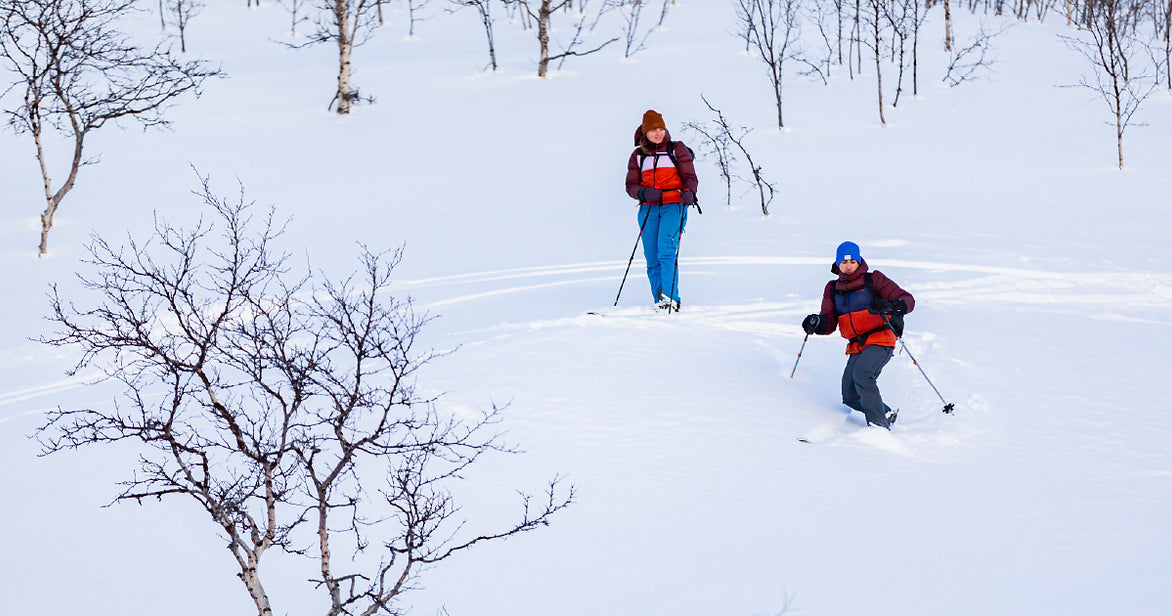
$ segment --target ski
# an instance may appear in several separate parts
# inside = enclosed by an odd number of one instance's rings
[[[816,444],[838,439],[856,433],[861,430],[867,429],[873,426],[861,419],[861,413],[851,413],[842,420],[832,420],[818,425],[804,435],[797,437],[798,442],[808,444]],[[898,409],[893,409],[888,418],[891,425],[895,425],[898,414]]]

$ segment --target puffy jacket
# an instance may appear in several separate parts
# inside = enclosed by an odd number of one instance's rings
[[[692,154],[684,143],[671,141],[670,133],[666,134],[664,141],[650,150],[640,146],[643,136],[641,126],[636,129],[635,136],[636,149],[632,153],[628,162],[626,178],[626,193],[634,199],[639,199],[639,190],[645,187],[656,188],[663,191],[662,204],[679,203],[683,200],[681,190],[688,190],[694,194],[698,186],[698,180],[694,167]],[[675,163],[674,165],[667,151],[668,142],[672,144]]]
[[[857,269],[849,277],[838,270],[837,264],[832,265],[832,272],[838,273],[838,279],[829,281],[825,287],[820,313],[825,324],[817,333],[830,334],[837,329],[848,342],[846,354],[856,354],[867,346],[875,345],[895,347],[896,335],[887,325],[883,315],[872,314],[867,309],[874,298],[866,287],[864,274],[870,270],[865,260],[861,260]],[[879,298],[889,300],[902,299],[910,313],[914,308],[915,301],[913,296],[904,290],[877,269],[872,274],[872,281]]]

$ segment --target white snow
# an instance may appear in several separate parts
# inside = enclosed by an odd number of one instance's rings
[[[548,80],[535,79],[536,42],[516,24],[497,23],[500,72],[487,74],[483,35],[472,13],[437,14],[406,41],[406,11],[390,11],[388,26],[355,54],[355,84],[379,100],[342,119],[326,112],[335,71],[330,47],[294,52],[271,42],[286,37],[288,18],[275,2],[248,11],[240,1],[210,6],[191,23],[187,45],[231,74],[173,110],[170,132],[105,129],[88,145],[101,162],[85,169],[59,212],[46,259],[35,257],[42,190],[30,139],[0,132],[4,301],[0,361],[1,606],[3,614],[250,614],[254,609],[211,525],[186,501],[106,506],[136,459],[132,447],[98,448],[40,459],[30,437],[48,409],[110,404],[112,394],[86,374],[66,378],[76,352],[41,345],[50,282],[85,303],[73,280],[91,232],[116,241],[149,230],[154,209],[178,223],[198,216],[196,166],[221,194],[234,194],[238,177],[251,197],[292,218],[285,246],[335,275],[355,267],[359,241],[377,249],[407,244],[397,286],[438,317],[425,331],[429,346],[459,350],[432,363],[419,383],[454,411],[508,402],[504,427],[526,454],[487,460],[462,490],[469,516],[507,517],[517,505],[514,489],[536,490],[557,473],[577,485],[579,500],[547,529],[471,552],[429,571],[408,601],[413,613],[461,616],[709,616],[810,615],[1164,615],[1172,613],[1172,402],[1167,377],[1172,335],[1172,206],[1172,93],[1158,91],[1125,135],[1125,170],[1117,170],[1107,108],[1077,83],[1085,60],[1059,42],[1064,20],[1018,25],[998,40],[998,62],[988,78],[953,89],[943,86],[938,14],[928,21],[921,49],[919,97],[906,92],[879,126],[870,66],[852,82],[841,68],[828,87],[790,74],[785,89],[786,130],[779,132],[763,65],[744,54],[726,2],[678,2],[647,50],[624,62],[619,48],[571,60]],[[680,257],[683,311],[670,316],[652,311],[639,251],[618,307],[611,307],[638,229],[634,205],[621,188],[632,132],[645,109],[662,111],[675,139],[689,138],[680,124],[710,119],[701,92],[735,123],[754,127],[745,143],[780,191],[767,219],[743,186],[728,208],[713,160],[700,160],[702,215],[691,214]],[[892,433],[854,427],[837,398],[844,344],[840,337],[810,337],[793,379],[803,316],[816,311],[837,243],[858,241],[865,258],[917,297],[904,340],[956,414],[951,415],[905,352],[892,359],[880,382],[885,398],[902,412]],[[324,614],[302,566],[274,557],[265,580],[279,614]],[[958,39],[974,31],[980,18],[958,11]]]

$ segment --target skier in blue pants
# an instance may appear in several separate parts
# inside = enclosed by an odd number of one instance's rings
[[[640,203],[638,214],[650,288],[655,302],[661,308],[678,310],[680,302],[678,268],[678,246],[687,221],[687,207],[695,203],[695,193],[698,183],[691,152],[684,143],[671,141],[661,114],[648,109],[635,133],[636,148],[629,158],[626,180],[626,192]]]
[[[644,254],[647,264],[647,274],[654,301],[662,303],[664,297],[669,297],[677,309],[679,304],[678,266],[677,262],[678,246],[687,218],[687,206],[680,203],[659,205],[640,205],[638,212],[638,222],[643,226],[642,241]]]

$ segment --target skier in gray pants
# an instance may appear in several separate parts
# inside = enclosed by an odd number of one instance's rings
[[[899,317],[913,310],[915,303],[913,296],[879,271],[871,272],[859,253],[859,246],[852,242],[843,242],[836,251],[836,260],[830,269],[838,278],[828,282],[825,288],[820,313],[808,315],[801,324],[807,334],[829,335],[837,329],[848,342],[847,349],[848,361],[842,377],[842,404],[865,414],[868,424],[889,428],[895,417],[895,412],[883,402],[877,383],[881,371],[892,357],[897,336],[891,324],[891,317]]]

